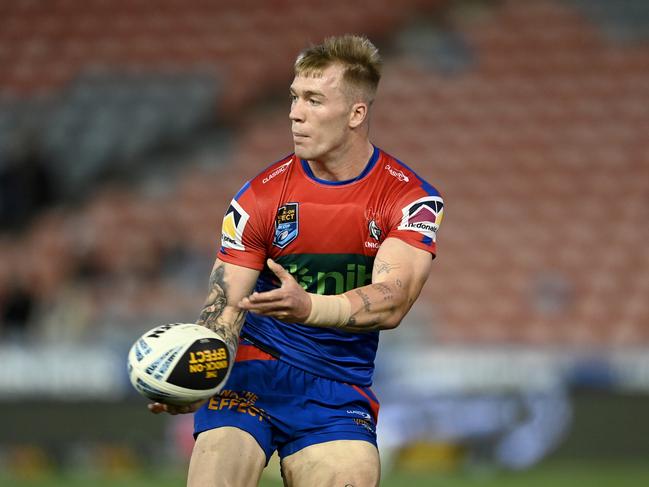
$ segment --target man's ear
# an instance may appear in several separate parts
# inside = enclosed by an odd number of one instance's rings
[[[350,128],[354,129],[361,125],[366,119],[368,115],[368,103],[359,102],[352,105],[350,113],[349,124]]]

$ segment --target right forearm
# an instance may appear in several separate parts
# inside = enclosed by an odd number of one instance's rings
[[[210,286],[209,293],[198,320],[197,324],[205,326],[222,336],[230,352],[231,356],[235,357],[238,346],[239,335],[244,321],[245,311],[230,303],[229,288],[225,278],[225,270],[223,265],[217,265],[214,268],[210,277]]]

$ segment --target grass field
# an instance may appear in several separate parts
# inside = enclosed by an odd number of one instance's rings
[[[649,484],[649,462],[629,464],[599,462],[595,464],[580,463],[557,463],[547,464],[528,471],[517,473],[488,470],[449,474],[419,474],[395,473],[383,479],[381,487],[554,487],[635,487]],[[184,472],[174,471],[168,473],[128,475],[116,475],[106,478],[90,475],[63,475],[44,478],[26,479],[7,478],[0,475],[0,487],[85,487],[91,485],[95,487],[176,487],[184,486]],[[260,487],[282,487],[282,482],[273,480],[264,480]]]

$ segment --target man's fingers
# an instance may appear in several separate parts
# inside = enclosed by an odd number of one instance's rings
[[[251,295],[243,298],[238,304],[239,307],[248,311],[255,311],[257,306],[261,304],[278,303],[282,301],[285,297],[284,293],[280,288],[266,292],[260,293],[255,292]]]
[[[181,414],[191,413],[195,411],[201,407],[207,400],[202,400],[186,405],[173,405],[156,402],[147,405],[149,411],[155,414],[159,414],[165,412],[172,415]]]
[[[147,406],[149,410],[150,411],[155,414],[159,414],[166,411],[166,405],[161,403],[151,403],[147,405]]]
[[[269,257],[267,260],[267,265],[271,270],[280,280],[283,284],[287,280],[292,280],[293,278],[289,272],[279,264]]]
[[[265,303],[279,301],[285,298],[285,292],[278,288],[270,291],[259,293],[256,292],[246,298],[252,303]]]
[[[245,304],[242,302],[241,308],[245,309],[245,310],[260,314],[266,314],[274,312],[287,312],[288,306],[280,301],[262,302],[250,302],[250,301]]]

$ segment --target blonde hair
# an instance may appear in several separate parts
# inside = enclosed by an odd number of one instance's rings
[[[326,38],[322,44],[311,46],[300,53],[295,62],[295,75],[311,76],[320,72],[331,65],[337,63],[342,65],[344,69],[343,78],[353,95],[362,98],[369,103],[373,101],[380,79],[382,62],[378,50],[366,36],[348,34],[340,36]]]

